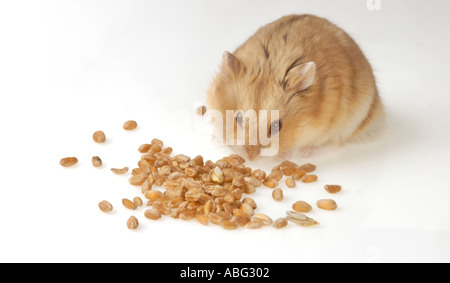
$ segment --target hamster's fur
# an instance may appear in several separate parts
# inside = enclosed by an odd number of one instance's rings
[[[364,141],[377,135],[383,131],[385,113],[377,89],[375,80],[371,66],[361,50],[355,42],[345,31],[323,18],[311,15],[287,15],[260,28],[232,53],[225,52],[220,70],[212,83],[208,93],[208,109],[219,110],[225,118],[227,110],[279,110],[280,129],[272,133],[279,135],[279,148],[278,155],[287,156],[297,152],[332,144],[342,145],[348,142]],[[242,146],[235,146],[251,160],[260,155],[262,144],[251,145],[247,143]],[[267,126],[269,131],[273,121],[268,121]],[[235,124],[234,131],[241,125]]]

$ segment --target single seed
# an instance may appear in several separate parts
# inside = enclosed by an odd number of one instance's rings
[[[188,162],[192,159],[188,156],[183,154],[179,154],[175,156],[171,159],[178,161],[179,162]]]
[[[151,166],[150,162],[144,159],[139,161],[138,160],[138,165],[139,169],[143,170],[141,171],[147,174],[151,173]]]
[[[241,206],[234,208],[232,212],[232,214],[234,217],[243,216],[248,216],[247,213],[245,213],[242,209],[238,208]],[[242,203],[241,204],[242,206]]]
[[[318,177],[316,175],[308,174],[306,175],[304,175],[301,179],[302,182],[307,183],[313,182],[317,181]]]
[[[138,151],[141,153],[147,153],[149,150],[151,146],[151,144],[143,144],[139,146]]]
[[[163,196],[169,199],[172,199],[182,195],[183,192],[179,190],[175,189],[166,189],[166,190],[163,194]]]
[[[288,224],[288,222],[286,218],[279,218],[273,222],[272,226],[277,229],[283,228],[287,226]]]
[[[324,187],[327,192],[332,193],[336,193],[340,192],[342,188],[341,187],[340,185],[325,185]]]
[[[187,207],[190,203],[189,201],[185,201],[181,202],[178,208],[181,208],[186,209]]]
[[[233,197],[233,201],[236,200],[237,200],[241,199],[242,195],[244,192],[244,190],[237,188],[231,191],[231,196]]]
[[[159,191],[152,189],[145,191],[145,198],[149,199],[150,201],[154,201],[158,199],[158,198],[162,196],[162,193]]]
[[[191,202],[185,207],[189,210],[193,210],[192,211],[196,212],[197,210],[201,205],[199,202]]]
[[[239,215],[234,215],[234,219],[237,225],[241,226],[241,227],[246,225],[247,223],[251,221],[251,217],[244,213]]]
[[[65,167],[69,167],[74,165],[78,163],[78,159],[75,157],[65,157],[67,158],[62,158],[59,163],[60,163],[61,166]]]
[[[147,176],[145,175],[134,175],[129,178],[129,183],[132,185],[136,186],[140,186],[147,180]]]
[[[227,205],[231,205],[234,202],[235,198],[231,192],[228,192],[224,197],[223,196],[224,200]],[[235,191],[237,192],[241,190],[237,189]],[[236,199],[240,199],[240,197],[236,197]]]
[[[317,206],[322,209],[329,210],[335,210],[337,207],[337,205],[335,201],[331,199],[322,199],[317,201]]]
[[[291,177],[293,180],[297,181],[301,179],[306,173],[304,170],[296,170]]]
[[[133,168],[131,172],[132,175],[134,176],[145,175],[146,173],[140,168]]]
[[[228,162],[224,159],[219,159],[221,160],[217,160],[215,163],[215,165],[221,168],[222,169],[223,169],[230,166],[230,164],[228,164]]]
[[[233,208],[231,204],[225,202],[225,203],[222,204],[222,207],[224,211],[230,214],[232,214]]]
[[[244,179],[247,185],[248,184],[249,184],[255,187],[258,187],[262,185],[262,181],[261,181],[255,177],[244,177]]]
[[[216,188],[211,191],[211,195],[215,197],[222,197],[226,195],[226,194],[230,192],[227,189],[223,188]]]
[[[211,200],[211,196],[210,195],[205,193],[201,193],[198,201],[200,204],[205,205],[207,201]],[[202,209],[203,211],[203,208]]]
[[[98,143],[101,143],[105,142],[106,138],[104,132],[102,131],[98,131],[94,132],[93,136],[93,140]]]
[[[255,214],[252,216],[252,220],[258,220],[262,222],[265,226],[271,225],[273,222],[273,220],[268,216],[264,214],[260,213],[259,214]]]
[[[257,208],[257,204],[256,204],[255,200],[249,197],[247,197],[243,199],[242,202],[242,203],[246,203],[250,205],[253,209],[256,209]]]
[[[216,197],[214,201],[216,204],[216,208],[215,212],[219,212],[224,210],[222,205],[225,201],[223,197],[217,197],[217,199]]]
[[[269,174],[266,179],[273,179],[277,181],[280,181],[283,176],[283,174],[281,170],[275,170]]]
[[[185,178],[186,176],[186,174],[179,172],[173,172],[169,174],[168,179],[169,180],[177,180],[179,178]]]
[[[179,196],[174,198],[169,201],[168,200],[167,206],[170,208],[175,208],[179,207],[180,204],[184,201],[184,197],[183,196]]]
[[[261,181],[265,180],[266,178],[266,174],[263,170],[259,169],[254,170],[251,174],[251,176],[256,178]]]
[[[225,220],[222,222],[222,226],[224,229],[231,230],[237,229],[238,227],[237,223],[235,221]]]
[[[116,174],[123,174],[127,172],[128,172],[129,168],[128,167],[124,167],[120,169],[118,168],[111,168],[111,171]]]
[[[238,175],[234,177],[232,183],[233,186],[240,187],[246,184],[245,180],[243,176]]]
[[[221,211],[215,213],[219,215],[225,220],[229,220],[231,219],[233,215],[232,214],[222,210],[223,211]]]
[[[287,187],[292,188],[296,186],[294,185],[296,185],[294,180],[293,179],[289,177],[290,178],[286,178],[286,182],[285,182],[287,186]]]
[[[223,182],[224,178],[222,171],[219,166],[216,166],[213,171],[211,175],[211,177],[212,181],[219,184]]]
[[[251,216],[255,215],[254,214],[254,210],[252,206],[250,204],[246,203],[242,203],[241,207],[239,208],[243,211],[248,215]]]
[[[149,182],[148,178],[141,186],[141,193],[145,195],[147,191],[151,190],[152,186],[153,185]]]
[[[155,178],[154,183],[155,181],[155,185],[160,186],[162,186],[166,180],[165,181],[165,177],[160,175],[156,175]]]
[[[156,158],[154,154],[152,154],[146,153],[148,154],[144,154],[139,158],[142,160],[143,160],[147,161],[150,165],[154,165],[154,164],[156,160]]]
[[[195,217],[196,220],[203,225],[208,225],[209,221],[207,215],[203,214],[197,214]]]
[[[199,106],[196,110],[196,114],[200,116],[202,116],[206,113],[207,109],[206,106],[202,105],[203,106]]]
[[[190,202],[195,202],[199,200],[200,198],[200,194],[204,192],[203,191],[202,189],[191,189],[184,194],[185,200],[189,201]]]
[[[310,212],[312,209],[311,205],[304,201],[296,201],[292,206],[293,210],[297,211],[298,212]]]
[[[137,122],[133,120],[129,120],[127,121],[123,124],[123,128],[126,130],[132,130],[136,128],[137,126]]]
[[[255,186],[251,185],[253,184],[247,183],[246,183],[243,188],[244,189],[244,193],[248,194],[252,194],[252,193],[256,192],[256,190]]]
[[[152,154],[154,154],[162,151],[162,147],[158,144],[152,144],[147,153]]]
[[[283,191],[279,188],[277,188],[273,190],[272,195],[272,196],[275,201],[279,201],[283,200]]]
[[[307,226],[318,225],[319,223],[313,219],[308,217],[304,214],[300,212],[292,211],[288,211],[286,212],[287,216],[286,219],[296,224],[303,226]]]
[[[205,216],[206,215],[207,215],[213,212],[215,212],[216,208],[216,204],[215,201],[214,201],[210,199],[211,200],[206,201],[206,203],[205,203],[203,208]]]
[[[230,155],[229,156],[229,157],[234,159],[238,161],[241,164],[245,163],[245,158],[238,154],[232,154]]]
[[[235,200],[231,205],[233,209],[233,210],[238,208],[242,205],[242,201],[240,200]]]
[[[113,207],[108,201],[104,200],[102,201],[101,201],[98,205],[101,211],[105,212],[106,213],[110,212],[111,210],[112,212]]]
[[[177,166],[179,169],[184,170],[189,167],[189,163],[185,161],[182,161],[174,160],[172,161],[173,165]]]
[[[283,175],[287,176],[291,176],[296,170],[296,168],[291,166],[281,166],[280,169],[283,174]]]
[[[184,184],[185,188],[189,190],[192,189],[198,189],[202,188],[202,184],[199,182],[195,181],[191,179],[186,179],[188,180],[185,180]]]
[[[168,147],[164,148],[160,151],[162,152],[169,155],[171,154],[173,150],[172,147]]]
[[[196,215],[196,211],[194,210],[190,210],[186,209],[188,210],[184,210],[180,212],[179,217],[180,219],[187,220],[193,219]]]
[[[171,210],[170,217],[177,219],[179,218],[179,214],[183,211],[181,210],[184,210],[184,208],[179,207],[181,208],[176,208]]]
[[[256,229],[260,228],[264,225],[262,221],[256,220],[252,220],[245,225],[245,226],[250,229]]]
[[[132,201],[128,199],[124,198],[123,200],[122,198],[122,203],[125,207],[129,209],[134,210],[137,208],[137,205]]]
[[[209,221],[214,224],[218,225],[222,225],[221,224],[223,221],[224,220],[222,216],[219,214],[215,212],[212,212],[207,215]]]
[[[182,185],[182,183],[178,180],[165,180],[164,185],[165,188],[168,189],[177,189],[181,187]]]
[[[163,141],[159,140],[161,139],[154,138],[153,140],[152,138],[151,144],[153,145],[157,144],[158,145],[162,148],[164,144]]]
[[[307,164],[305,164],[299,167],[298,170],[303,170],[307,173],[309,173],[315,171],[316,167],[316,165],[309,163]]]
[[[161,214],[156,208],[152,207],[149,208],[149,209],[144,212],[144,216],[149,219],[154,220],[160,219],[161,218]]]
[[[203,212],[204,204],[200,204],[196,209],[196,214],[203,214]]]
[[[185,173],[188,177],[192,177],[196,176],[198,172],[197,171],[195,168],[189,167],[185,169]]]
[[[268,178],[264,180],[263,183],[266,187],[272,188],[276,188],[274,187],[278,186],[278,181],[274,179]]]
[[[102,160],[97,156],[93,156],[92,159],[92,163],[94,167],[98,167],[102,166]]]
[[[296,168],[300,167],[297,164],[291,161],[287,160],[283,161],[282,164],[281,162],[279,166],[281,167],[279,168],[283,167]]]
[[[166,215],[170,215],[171,209],[164,203],[158,201],[160,200],[158,200],[153,203],[153,207],[155,207],[161,214]]]
[[[133,203],[134,202],[136,206],[142,206],[143,204],[143,202],[141,198],[139,197],[134,197],[133,199]]]
[[[139,223],[136,217],[134,216],[130,216],[130,217],[127,222],[127,227],[132,230],[134,230],[138,228],[139,224]]]
[[[191,161],[193,165],[202,166],[204,165],[204,161],[202,156],[200,155],[198,155],[194,157]]]

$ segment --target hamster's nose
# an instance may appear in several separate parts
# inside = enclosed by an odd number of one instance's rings
[[[254,160],[258,155],[259,157],[260,151],[260,147],[258,146],[245,146],[246,152],[247,152],[247,156],[249,160]]]

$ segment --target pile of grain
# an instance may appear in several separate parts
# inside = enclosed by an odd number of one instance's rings
[[[308,183],[317,181],[318,177],[312,173],[317,169],[315,165],[309,163],[300,166],[292,161],[284,161],[273,168],[269,174],[260,169],[253,169],[245,165],[245,159],[237,154],[233,154],[216,161],[205,160],[200,154],[192,158],[183,154],[172,155],[172,148],[164,146],[163,141],[155,138],[150,143],[142,144],[137,148],[141,155],[136,168],[131,169],[130,185],[139,186],[147,208],[143,214],[146,219],[157,220],[164,216],[185,220],[194,219],[204,225],[212,224],[219,225],[225,229],[236,229],[240,227],[255,229],[270,225],[276,228],[282,228],[288,225],[288,220],[302,226],[318,225],[317,221],[303,214],[312,210],[312,205],[300,200],[292,204],[293,211],[287,211],[285,216],[274,221],[266,214],[257,212],[257,203],[249,196],[262,186],[273,189],[272,197],[276,201],[283,201],[283,191],[278,186],[283,177],[288,188],[294,188],[298,182]],[[121,204],[128,209],[134,210],[145,204],[141,197],[137,196],[133,200],[123,199]],[[317,201],[317,207],[322,209],[333,210],[337,208],[336,201],[329,199],[322,199]],[[65,167],[74,166],[78,161],[77,157],[67,157],[60,160],[60,164]],[[104,199],[98,205],[101,211],[108,213],[113,210],[113,205]],[[139,221],[134,215],[127,220],[127,228],[132,229],[138,229]],[[107,139],[103,131],[98,131],[93,134],[94,142],[102,143]],[[338,193],[342,188],[338,185],[327,185],[323,188],[330,193]],[[127,121],[122,127],[127,130],[134,130],[137,126],[136,121]],[[124,174],[130,171],[128,167],[110,169],[116,174]],[[93,156],[92,161],[93,166],[102,167],[102,160],[97,156]]]

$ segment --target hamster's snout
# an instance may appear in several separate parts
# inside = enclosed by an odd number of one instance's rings
[[[258,145],[246,145],[245,148],[247,155],[247,156],[249,160],[253,160],[260,155],[260,146]]]

